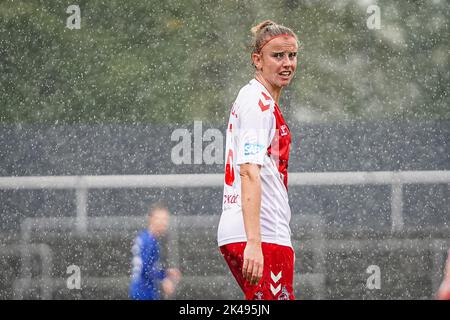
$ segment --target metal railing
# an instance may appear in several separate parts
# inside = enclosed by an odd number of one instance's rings
[[[41,241],[45,241],[50,233],[55,232],[66,237],[79,236],[74,227],[77,218],[69,217],[42,217],[40,218],[26,218],[21,225],[21,242],[22,262],[21,277],[15,280],[13,287],[15,300],[24,298],[23,293],[31,288],[40,287],[43,293],[41,299],[51,299],[53,292],[59,288],[63,288],[65,283],[62,278],[51,278],[46,270],[41,278],[31,278],[31,257],[27,245],[33,246],[32,241],[37,238]],[[219,215],[202,216],[196,215],[185,215],[181,216],[172,216],[165,248],[168,252],[167,259],[167,264],[172,267],[180,268],[182,258],[179,246],[179,238],[194,228],[207,231],[201,231],[202,237],[213,241],[207,241],[209,247],[207,252],[218,252],[215,239],[217,225],[220,219]],[[310,239],[318,241],[311,250],[315,255],[317,268],[313,273],[296,273],[295,277],[300,285],[307,284],[315,288],[316,294],[316,299],[323,299],[325,295],[325,282],[323,248],[323,242],[320,242],[323,230],[323,221],[319,216],[313,216],[293,215],[292,221],[292,228],[295,233],[299,233],[300,229],[305,228],[300,233],[308,233]],[[86,231],[82,234],[80,240],[84,237],[95,236],[99,238],[110,238],[128,236],[143,228],[146,224],[145,216],[113,216],[109,217],[89,217],[86,221]],[[237,285],[230,286],[230,277],[216,274],[210,275],[204,275],[194,276],[184,276],[180,285],[192,288],[199,287],[209,288],[214,286],[223,288],[227,288],[229,294],[236,298],[241,297]],[[83,288],[115,288],[120,287],[125,293],[130,278],[123,274],[119,274],[115,277],[93,277],[88,275],[82,277]],[[52,270],[54,266],[50,266],[46,269]],[[124,265],[130,262],[124,261]],[[51,259],[46,259],[51,263]]]
[[[295,274],[297,286],[302,289],[304,285],[313,286],[315,299],[322,299],[326,297],[326,276],[325,255],[329,252],[366,252],[370,251],[383,252],[395,251],[408,252],[428,252],[432,255],[431,266],[427,275],[431,280],[432,289],[434,293],[439,286],[442,275],[443,254],[450,245],[450,239],[393,239],[335,240],[322,238],[324,227],[322,219],[317,216],[311,216],[293,215],[292,224],[292,230],[297,235],[293,241],[293,246],[301,253],[310,252],[314,255],[313,270]],[[15,250],[29,250],[26,245],[31,245],[31,249],[36,246],[29,243],[38,236],[39,241],[45,241],[47,235],[53,231],[57,234],[81,239],[85,236],[90,237],[94,235],[99,239],[119,237],[128,237],[145,225],[145,216],[117,216],[115,217],[91,217],[87,219],[87,232],[80,238],[74,228],[75,218],[65,217],[27,218],[22,224],[22,245],[15,247]],[[168,252],[168,265],[174,267],[180,267],[182,258],[178,242],[184,235],[198,229],[207,231],[199,231],[203,238],[213,239],[219,216],[194,216],[174,216],[170,228],[166,245]],[[22,293],[39,285],[42,299],[51,299],[53,291],[64,287],[62,279],[50,277],[52,258],[41,258],[47,262],[41,277],[37,278],[31,278],[30,256],[26,255],[23,260],[23,275],[14,282],[14,298],[19,299],[24,297]],[[230,295],[239,297],[239,292],[229,287],[230,277],[216,274],[209,275],[204,274],[197,276],[184,276],[181,285],[191,288],[227,287]],[[125,274],[119,274],[114,277],[93,277],[88,274],[83,277],[83,289],[94,288],[120,288],[125,293],[129,279]],[[209,252],[216,252],[215,241],[205,241],[210,244]],[[130,261],[123,261],[124,265]],[[202,255],[197,258],[202,259]]]
[[[175,187],[180,188],[191,187],[219,187],[223,185],[223,174],[173,174],[169,175],[123,175],[89,176],[43,176],[21,177],[0,177],[0,189],[76,189],[77,216],[76,229],[81,233],[86,231],[87,206],[87,195],[89,189],[113,188],[154,188]],[[402,186],[406,184],[433,184],[450,183],[450,171],[376,171],[372,172],[323,172],[289,173],[289,186],[345,185],[391,185],[391,225],[392,231],[398,231],[402,229],[404,224],[403,217],[403,193]]]
[[[42,299],[51,299],[53,290],[52,272],[53,266],[53,253],[50,247],[46,244],[35,244],[28,243],[24,244],[9,245],[0,247],[0,256],[20,256],[22,260],[22,266],[24,261],[30,261],[33,254],[40,256],[41,268],[41,275],[37,280],[32,278],[31,264],[28,262],[26,272],[22,268],[20,281],[16,281],[13,286],[14,299],[23,299],[23,292],[30,287],[32,283],[37,281],[40,289],[40,295]]]
[[[223,174],[176,174],[172,175],[134,175],[112,176],[45,176],[23,177],[0,177],[0,189],[71,189],[76,190],[76,218],[62,218],[61,225],[80,234],[87,234],[89,221],[95,223],[99,218],[88,218],[87,197],[90,189],[114,188],[154,188],[175,187],[180,188],[191,187],[220,187],[223,183]],[[377,172],[338,172],[290,173],[289,180],[289,186],[320,186],[357,185],[391,185],[391,225],[392,231],[399,231],[403,229],[403,184],[445,184],[450,183],[450,171],[410,171],[390,172],[381,171]],[[20,292],[23,287],[22,282],[29,283],[29,254],[26,248],[21,248],[23,260],[22,271],[23,279],[17,283]],[[312,240],[321,261],[325,247],[337,245],[337,241],[324,244],[322,240]],[[22,226],[22,245],[29,245],[29,228],[33,225],[31,220],[26,220]],[[174,251],[171,256],[175,266],[179,258],[178,246],[174,246]],[[439,241],[439,245],[433,244],[432,247],[439,251],[444,250]],[[323,292],[322,278],[318,278],[320,291]],[[353,246],[354,242],[342,242],[344,246]],[[403,246],[402,242],[390,242],[390,244]],[[203,224],[206,217],[201,217]],[[128,216],[127,224],[131,223]],[[434,287],[437,281],[432,281]],[[98,225],[105,225],[100,221]],[[109,216],[107,221],[112,222]],[[44,290],[46,286],[44,282]]]

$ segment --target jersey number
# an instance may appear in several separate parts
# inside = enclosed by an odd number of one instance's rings
[[[232,186],[234,182],[235,178],[234,170],[233,165],[233,153],[231,149],[228,152],[225,170],[225,183],[230,186]]]

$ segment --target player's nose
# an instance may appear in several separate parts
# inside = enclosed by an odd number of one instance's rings
[[[296,59],[291,59],[287,53],[286,55],[284,55],[282,62],[282,66],[287,68],[292,67],[296,66],[295,65],[295,61],[294,60]]]

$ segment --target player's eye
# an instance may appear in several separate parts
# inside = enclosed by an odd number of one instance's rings
[[[289,54],[289,59],[292,59],[296,57],[297,56],[297,52],[292,52],[290,53]]]
[[[284,53],[282,52],[276,52],[273,54],[273,58],[274,57],[278,59],[282,59],[284,55]]]

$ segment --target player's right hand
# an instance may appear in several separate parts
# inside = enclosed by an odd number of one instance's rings
[[[168,278],[164,278],[161,282],[162,291],[163,291],[165,298],[168,298],[174,294],[175,290],[175,285],[172,280]]]
[[[256,285],[261,279],[263,275],[264,261],[261,245],[260,243],[255,243],[247,242],[244,252],[244,258],[242,271],[243,273],[243,277],[251,283],[251,284]]]
[[[180,281],[181,277],[181,272],[176,268],[170,268],[166,270],[167,277],[169,278],[176,284]]]

